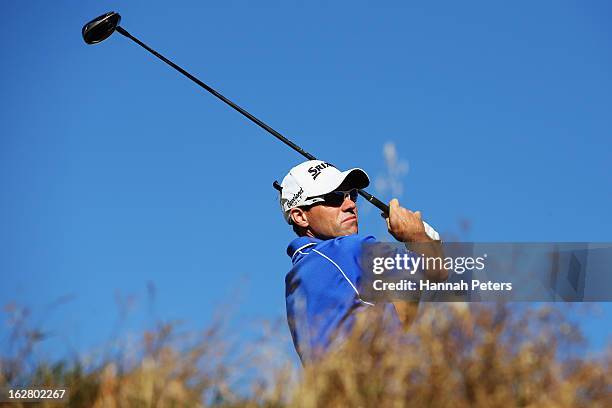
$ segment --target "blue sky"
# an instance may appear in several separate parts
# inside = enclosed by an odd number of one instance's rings
[[[302,160],[300,156],[119,34],[96,46],[85,46],[79,30],[86,21],[111,9],[123,15],[122,26],[314,154],[341,167],[363,167],[374,181],[388,174],[382,147],[390,142],[407,171],[397,175],[402,205],[419,210],[438,231],[476,241],[573,241],[610,242],[612,191],[612,66],[611,5],[607,2],[556,1],[499,3],[479,2],[405,6],[402,2],[252,2],[232,1],[214,5],[199,1],[81,2],[7,1],[2,4],[5,20],[0,29],[2,95],[0,109],[3,131],[0,136],[0,266],[4,279],[0,291],[0,304],[14,302],[31,307],[40,323],[51,332],[51,349],[83,350],[101,344],[116,332],[119,316],[116,298],[133,305],[122,330],[136,330],[151,321],[146,299],[148,281],[156,288],[154,315],[163,319],[180,319],[193,328],[205,327],[216,313],[230,313],[245,326],[284,316],[284,277],[290,262],[284,251],[293,234],[283,221],[271,183]],[[596,348],[610,332],[610,304],[603,304],[603,317],[586,319],[583,326]],[[361,206],[361,231],[389,240],[377,211]],[[53,310],[48,306],[65,295],[71,299]],[[392,192],[371,187],[386,202]],[[470,231],[461,231],[462,220],[469,220]]]

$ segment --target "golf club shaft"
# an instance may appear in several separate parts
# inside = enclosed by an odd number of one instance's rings
[[[120,26],[116,26],[116,31],[133,41],[179,72],[216,97],[240,113],[284,143],[305,157],[310,160],[317,160],[314,156],[303,149],[263,122],[203,82],[144,43],[132,35]],[[389,207],[378,199],[364,190],[359,190],[359,194],[386,214],[389,214]]]

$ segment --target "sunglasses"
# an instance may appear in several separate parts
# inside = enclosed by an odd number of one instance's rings
[[[325,204],[330,206],[337,207],[341,206],[344,202],[347,197],[353,202],[357,202],[358,196],[358,189],[353,189],[348,191],[335,191],[319,196],[323,199]]]

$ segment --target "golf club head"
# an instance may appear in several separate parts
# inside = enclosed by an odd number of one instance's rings
[[[106,39],[113,33],[120,22],[121,18],[117,12],[111,11],[100,16],[92,20],[83,26],[82,33],[84,41],[88,44],[96,44]]]

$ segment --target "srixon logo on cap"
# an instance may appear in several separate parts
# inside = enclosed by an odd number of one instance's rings
[[[328,167],[336,167],[331,164],[326,162],[323,163],[313,167],[309,167],[308,171],[311,175],[314,181],[318,177],[322,170]]]

